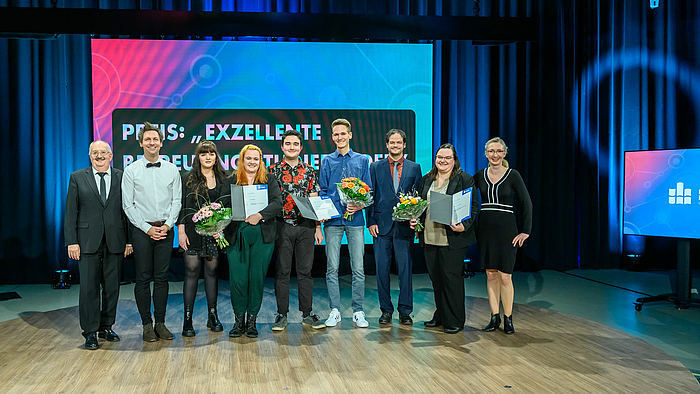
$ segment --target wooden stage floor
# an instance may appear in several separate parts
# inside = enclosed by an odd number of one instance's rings
[[[698,382],[682,364],[647,342],[607,326],[585,319],[531,306],[516,305],[514,313],[515,334],[508,336],[501,332],[485,333],[480,330],[487,322],[489,314],[487,299],[466,297],[467,321],[464,332],[452,336],[435,329],[425,329],[422,323],[431,317],[434,305],[431,288],[415,289],[414,326],[399,326],[396,312],[392,326],[379,326],[376,289],[367,288],[365,307],[370,325],[368,329],[353,328],[349,307],[343,311],[343,320],[337,327],[317,330],[302,326],[300,313],[294,310],[296,291],[292,295],[288,329],[282,332],[270,331],[276,307],[269,280],[258,325],[261,337],[229,339],[228,334],[234,319],[224,281],[219,295],[220,317],[225,327],[224,333],[212,333],[205,329],[206,309],[202,291],[198,294],[195,319],[196,338],[184,338],[180,335],[183,310],[181,293],[170,293],[166,323],[175,335],[175,340],[143,343],[141,339],[141,326],[133,299],[120,299],[115,329],[122,342],[110,343],[100,340],[100,350],[85,351],[79,327],[77,306],[45,312],[26,312],[19,318],[0,323],[0,393],[229,393],[242,392],[265,393],[314,393],[377,392],[384,393],[604,393],[700,393]],[[315,291],[316,310],[327,318],[325,288]],[[350,306],[349,288],[343,288],[343,306]]]

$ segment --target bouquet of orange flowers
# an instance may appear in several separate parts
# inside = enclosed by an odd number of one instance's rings
[[[373,198],[371,192],[371,188],[363,181],[356,177],[342,178],[341,183],[337,183],[341,203],[344,205],[352,204],[367,207],[373,203]],[[346,212],[343,214],[343,218],[347,220],[352,220],[353,214]]]
[[[410,193],[399,193],[399,203],[394,207],[392,217],[393,221],[403,221],[415,219],[419,219],[428,206],[428,201],[424,200],[415,191]],[[415,231],[422,231],[424,227],[419,221],[415,227]]]

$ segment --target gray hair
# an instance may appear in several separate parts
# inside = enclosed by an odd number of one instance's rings
[[[110,155],[111,153],[112,155],[112,150],[110,145],[104,141],[100,140],[95,140],[97,141],[93,141],[89,146],[89,155],[92,154],[93,150],[93,146],[98,143],[103,143],[106,145]]]

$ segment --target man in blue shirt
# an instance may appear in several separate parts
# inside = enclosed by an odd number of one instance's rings
[[[341,204],[337,185],[343,178],[356,177],[372,187],[369,172],[369,160],[367,156],[353,151],[350,147],[350,142],[352,138],[351,125],[346,119],[339,118],[332,122],[332,138],[337,147],[336,151],[324,157],[321,163],[319,181],[322,195],[329,195],[339,212],[346,212],[354,215],[348,220],[342,217],[326,221],[324,227],[326,242],[327,268],[326,279],[330,302],[331,311],[325,324],[329,327],[334,327],[342,319],[339,311],[340,303],[340,293],[338,281],[338,271],[340,260],[340,248],[344,232],[347,238],[352,274],[352,297],[353,321],[357,327],[365,328],[369,326],[362,308],[364,297],[365,278],[363,257],[364,253],[364,228],[365,222],[361,210],[365,207],[351,204],[345,206]]]

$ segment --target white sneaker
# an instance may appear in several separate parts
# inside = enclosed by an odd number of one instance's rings
[[[355,312],[353,315],[353,321],[357,327],[364,328],[368,328],[369,324],[365,318],[365,313],[362,311],[358,311],[360,312]]]
[[[334,327],[338,324],[337,323],[341,321],[341,316],[338,309],[334,308],[330,313],[328,318],[325,322],[326,326],[329,327]]]

